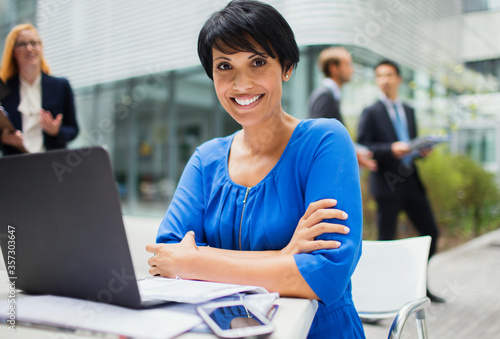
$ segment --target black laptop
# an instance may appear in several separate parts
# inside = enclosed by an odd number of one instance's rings
[[[32,294],[51,294],[104,302],[132,308],[139,308],[167,301],[198,303],[243,291],[265,293],[264,289],[257,287],[173,279],[156,278],[136,280],[122,217],[118,194],[108,154],[102,147],[82,148],[0,158],[0,241],[6,269],[11,282],[15,282],[16,288]]]

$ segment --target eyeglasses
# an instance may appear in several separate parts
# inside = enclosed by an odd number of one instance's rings
[[[25,49],[29,46],[27,45],[31,45],[32,48],[34,48],[41,44],[41,41],[37,41],[31,40],[33,41],[25,41],[16,43],[15,46],[22,49]]]

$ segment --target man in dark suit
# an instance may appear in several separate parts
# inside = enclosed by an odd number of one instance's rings
[[[421,235],[430,235],[432,239],[429,257],[435,253],[438,237],[438,229],[423,185],[419,177],[410,152],[409,141],[417,136],[417,129],[414,109],[402,102],[398,97],[399,87],[402,81],[398,65],[392,61],[384,60],[375,67],[376,82],[382,93],[380,100],[363,110],[358,129],[358,142],[368,147],[373,153],[378,163],[378,170],[370,173],[370,191],[374,196],[378,206],[378,213],[377,218],[379,233],[379,240],[391,240],[395,238],[398,213],[404,211]],[[427,291],[430,299],[436,302],[444,302],[444,300]],[[431,150],[421,151],[420,157],[426,157]]]
[[[341,47],[331,47],[323,50],[320,54],[318,60],[318,66],[325,76],[323,82],[323,86],[318,88],[311,95],[309,101],[309,116],[312,118],[334,118],[343,123],[340,111],[341,89],[344,84],[350,81],[353,73],[352,60],[351,56],[345,48]]]
[[[318,65],[325,77],[323,81],[323,85],[314,91],[311,95],[309,99],[308,109],[310,118],[335,118],[345,125],[342,118],[340,107],[341,93],[341,89],[344,84],[350,81],[353,73],[352,58],[350,54],[345,48],[336,46],[324,49],[320,54],[318,60]],[[371,159],[372,153],[363,148],[356,146],[356,151],[359,165],[370,170],[376,170],[377,166],[376,161]]]

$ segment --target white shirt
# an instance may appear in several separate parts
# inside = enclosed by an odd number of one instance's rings
[[[42,129],[40,123],[41,97],[41,73],[32,85],[20,76],[20,103],[17,110],[21,113],[24,139],[24,146],[30,153],[43,152],[44,150],[43,137]]]
[[[323,84],[330,89],[335,99],[335,100],[340,101],[341,99],[341,92],[340,88],[336,82],[332,79],[330,78],[326,78],[324,79],[323,80]]]

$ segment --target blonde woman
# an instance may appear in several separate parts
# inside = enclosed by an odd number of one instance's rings
[[[50,69],[43,55],[43,45],[35,26],[28,24],[23,24],[14,27],[7,36],[0,68],[0,79],[7,84],[10,92],[2,101],[2,105],[7,113],[14,129],[5,129],[1,131],[0,145],[4,156],[22,153],[21,149],[25,149],[29,152],[41,152],[54,149],[65,148],[68,142],[74,139],[78,133],[78,125],[76,119],[73,91],[67,79],[50,76]]]

